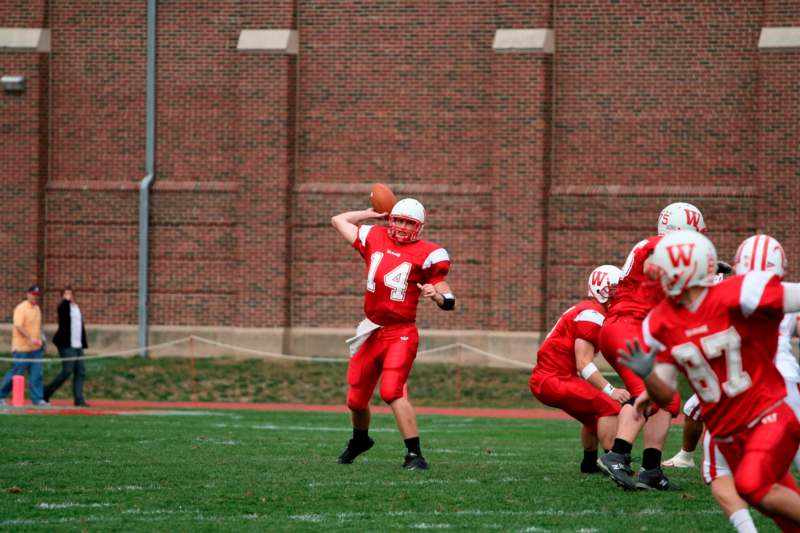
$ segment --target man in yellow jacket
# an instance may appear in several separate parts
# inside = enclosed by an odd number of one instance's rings
[[[36,406],[45,406],[49,404],[43,399],[43,366],[41,362],[23,361],[33,359],[42,360],[44,355],[42,331],[42,320],[41,311],[38,303],[41,295],[41,291],[38,285],[33,285],[27,290],[26,300],[17,305],[13,314],[12,341],[12,358],[19,361],[14,361],[10,370],[6,373],[0,386],[0,402],[4,403],[11,389],[12,380],[13,376],[23,374],[27,369],[29,376],[29,387],[31,402]]]

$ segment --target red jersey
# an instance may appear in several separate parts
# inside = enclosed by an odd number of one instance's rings
[[[565,311],[539,348],[537,358],[536,372],[541,374],[573,377],[577,375],[574,347],[575,339],[582,339],[592,344],[598,352],[600,330],[605,318],[605,309],[594,300],[584,300]]]
[[[759,271],[729,278],[706,290],[694,311],[666,299],[653,309],[643,323],[643,337],[646,343],[658,349],[657,361],[675,366],[685,375],[701,402],[701,415],[712,435],[724,437],[744,430],[764,412],[782,400],[787,394],[783,378],[775,366],[774,359],[783,312],[783,287],[775,273]]]
[[[622,269],[622,276],[611,301],[608,313],[608,317],[625,316],[642,320],[648,312],[664,299],[665,295],[659,283],[649,278],[644,272],[644,263],[663,236],[653,236],[636,244],[629,254]]]
[[[411,243],[398,243],[389,238],[387,227],[362,225],[358,227],[358,235],[353,245],[365,260],[367,277],[364,306],[366,317],[377,324],[384,326],[415,321],[417,306],[421,292],[416,284],[435,284],[444,280],[449,270],[450,263],[447,251],[436,244],[422,240]]]

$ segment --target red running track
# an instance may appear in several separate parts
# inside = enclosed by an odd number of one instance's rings
[[[324,412],[348,413],[346,405],[289,404],[283,403],[196,402],[142,401],[107,400],[91,400],[91,408],[77,408],[68,400],[54,400],[50,403],[56,408],[37,408],[27,405],[23,408],[13,409],[12,413],[52,415],[111,416],[126,412],[151,409],[189,409],[222,410],[278,411]],[[503,418],[547,420],[572,420],[563,411],[546,409],[511,409],[415,407],[416,414],[468,417]],[[374,413],[391,414],[391,409],[387,406],[370,406]],[[679,425],[683,423],[683,415],[673,421]]]
[[[54,400],[50,403],[56,408],[37,408],[27,405],[15,412],[30,414],[55,415],[74,415],[95,416],[112,415],[127,411],[150,409],[189,409],[222,410],[276,411],[328,412],[348,413],[346,405],[331,405],[268,403],[206,402],[133,401],[101,400],[91,400],[91,408],[74,408],[70,400]],[[542,409],[507,409],[414,407],[418,415],[439,415],[469,417],[511,418],[520,419],[546,419],[567,420],[571,418],[562,411]],[[373,413],[391,414],[391,409],[387,406],[371,406]]]

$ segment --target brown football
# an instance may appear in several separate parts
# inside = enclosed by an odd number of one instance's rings
[[[370,196],[372,205],[375,211],[379,213],[389,213],[396,203],[397,199],[393,192],[385,185],[378,183],[373,185]]]

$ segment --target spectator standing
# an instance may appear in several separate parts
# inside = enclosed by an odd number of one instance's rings
[[[80,309],[75,300],[74,292],[69,285],[62,290],[62,300],[58,306],[58,328],[52,342],[58,347],[60,357],[70,359],[62,362],[61,372],[44,388],[44,398],[47,402],[59,387],[69,378],[73,377],[73,397],[75,406],[81,406],[88,407],[83,395],[83,386],[85,375],[85,369],[83,357],[84,351],[88,346],[86,337],[84,320]],[[80,359],[71,359],[76,357]]]
[[[44,355],[43,343],[41,310],[38,304],[42,289],[37,285],[33,285],[27,291],[26,300],[17,305],[13,313],[12,342],[12,368],[6,373],[0,386],[0,404],[5,404],[5,400],[11,389],[13,376],[23,374],[27,369],[29,376],[29,389],[32,402],[34,406],[48,406],[47,402],[43,396],[43,366],[41,362],[26,361],[32,359],[42,360]]]

